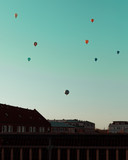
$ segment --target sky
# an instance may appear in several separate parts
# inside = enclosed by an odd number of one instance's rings
[[[38,110],[46,119],[76,119],[93,122],[96,128],[108,128],[108,125],[114,121],[128,121],[128,61],[128,23],[127,19],[128,13],[127,7],[128,5],[128,1],[114,0],[53,0],[46,1],[44,0],[33,0],[29,1],[23,0],[1,0],[0,5],[0,103],[26,108]],[[67,88],[70,92],[69,95],[65,95],[64,92]],[[89,44],[85,44],[85,40],[89,40]],[[17,18],[13,15],[16,13],[18,14]],[[37,41],[37,46],[32,45]],[[32,61],[27,61],[29,56]],[[91,21],[92,17],[94,20],[93,24]],[[120,51],[119,55],[116,51]],[[97,57],[97,61],[93,60]]]

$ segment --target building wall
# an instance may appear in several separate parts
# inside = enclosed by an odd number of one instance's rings
[[[78,133],[84,133],[88,132],[88,133],[96,131],[95,130],[95,124],[91,122],[87,121],[81,121],[76,119],[72,120],[67,120],[64,119],[60,120],[50,120],[48,121],[58,122],[62,122],[75,127],[75,132]]]
[[[41,127],[37,126],[29,125],[31,126],[27,125],[25,125],[19,124],[20,125],[5,123],[1,123],[0,126],[0,133],[39,133],[50,132],[51,130],[51,126],[50,125],[46,127],[47,126],[39,126]]]
[[[115,123],[109,124],[109,133],[128,133],[128,124],[124,123],[123,123],[117,122],[119,123]]]
[[[75,133],[75,128],[65,127],[51,127],[51,133],[69,133],[67,134],[71,133]]]

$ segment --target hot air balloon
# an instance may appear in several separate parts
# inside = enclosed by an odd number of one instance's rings
[[[88,44],[89,40],[85,40],[85,43]]]
[[[65,92],[64,92],[67,96],[69,94],[69,90],[65,90]]]
[[[37,42],[34,42],[34,46],[37,46]]]
[[[32,60],[30,59],[32,58],[28,57],[28,61]]]
[[[96,61],[99,59],[95,58],[95,62]]]
[[[91,22],[94,22],[94,19],[91,19]]]
[[[16,12],[15,14],[15,18],[17,18],[18,14]]]
[[[117,54],[121,53],[119,52],[121,51],[117,51]]]

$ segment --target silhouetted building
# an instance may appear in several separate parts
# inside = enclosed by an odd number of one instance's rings
[[[16,107],[4,104],[0,104],[0,133],[32,133],[45,133],[50,132],[51,128],[51,126],[49,122],[35,109],[34,110],[26,109],[18,107]]]

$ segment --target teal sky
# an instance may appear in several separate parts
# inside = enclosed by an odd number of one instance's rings
[[[74,119],[87,120],[95,123],[97,128],[107,128],[110,123],[115,120],[124,120],[128,121],[128,61],[128,23],[127,19],[128,13],[128,1],[115,0],[79,0],[81,1],[75,0],[51,0],[47,1],[41,0],[33,0],[29,1],[23,0],[1,0],[0,5],[0,92],[0,103],[2,103],[32,109],[36,108],[46,119]],[[67,88],[71,93],[67,96],[63,93]],[[17,18],[13,17],[15,13],[19,14]],[[38,44],[36,47],[32,44],[36,41]],[[27,61],[27,57],[31,57],[31,62]],[[89,44],[85,44],[85,40],[89,40]],[[98,62],[94,62],[94,58],[98,58]],[[94,17],[94,22],[89,21]],[[119,49],[120,54],[116,54]]]

